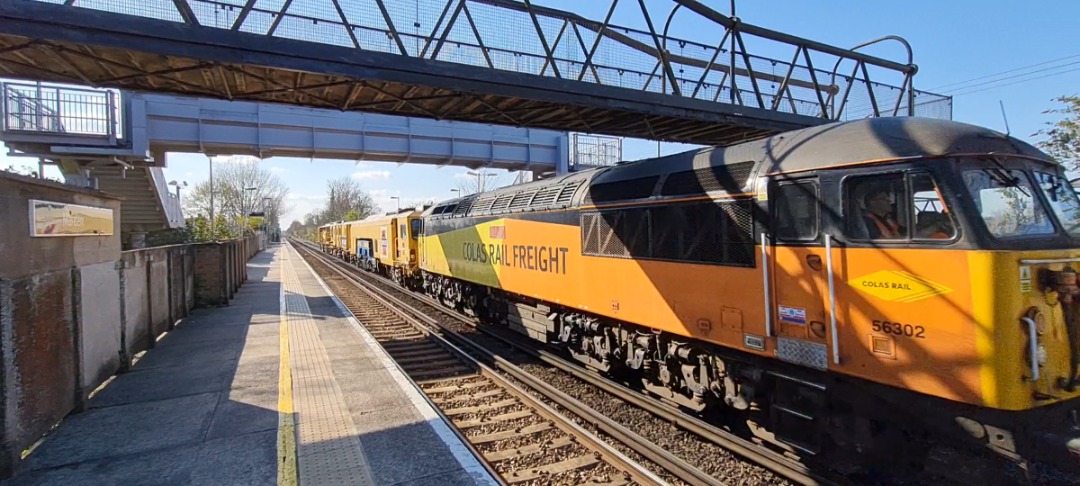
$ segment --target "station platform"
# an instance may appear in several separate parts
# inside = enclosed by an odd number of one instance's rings
[[[125,372],[116,376],[93,394],[87,410],[69,416],[26,456],[15,477],[1,484],[156,484],[447,485],[498,484],[368,333],[357,324],[290,245],[280,243],[248,262],[249,279],[228,307],[195,310]]]

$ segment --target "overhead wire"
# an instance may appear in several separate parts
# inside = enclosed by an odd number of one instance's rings
[[[1080,71],[1080,67],[1078,67],[1062,71],[1043,75],[1032,78],[1018,80],[1010,83],[1000,84],[986,87],[969,91],[964,91],[951,94],[952,97],[971,94],[998,88],[1008,86],[1016,85],[1047,78],[1069,73]]]
[[[1080,53],[1068,56],[1038,63],[1011,69],[995,73],[975,77],[967,80],[950,83],[931,88],[927,91],[935,91],[959,85],[963,85],[969,83],[999,76],[1005,74],[1011,73],[1062,61],[1080,57]]]
[[[960,92],[981,86],[994,84],[1012,79],[1020,78],[1043,72],[1055,70],[1076,65],[1080,65],[1080,61],[1076,61],[1064,64],[1013,75],[983,82],[946,90],[939,91],[940,94],[947,94]],[[1041,77],[1031,78],[1034,79],[1040,79]],[[1012,84],[1016,84],[1014,83],[1008,83],[1007,85]]]

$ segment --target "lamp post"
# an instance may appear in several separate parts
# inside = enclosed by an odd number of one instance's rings
[[[269,212],[270,206],[270,201],[273,199],[269,197],[265,197],[262,199],[263,207],[263,229],[265,234],[266,232],[268,239],[270,232],[270,216]]]
[[[181,187],[187,187],[187,181],[181,181],[173,180],[168,183],[168,185],[176,187],[176,197],[179,202],[180,199],[180,191]]]
[[[239,237],[243,238],[245,229],[246,229],[249,219],[249,210],[246,203],[247,193],[249,191],[254,191],[258,189],[255,187],[244,187],[240,198],[241,212],[240,210],[239,233]]]
[[[450,189],[450,191],[456,193],[456,196],[454,197],[460,197],[460,189]]]
[[[397,196],[393,196],[389,198],[396,201],[396,212],[400,212],[400,198]]]
[[[484,192],[486,183],[486,178],[497,176],[491,173],[483,172],[468,171],[467,174],[473,176],[477,177],[477,192]]]
[[[208,159],[209,171],[210,199],[210,217],[211,241],[216,241],[216,224],[214,210],[214,182],[212,161],[212,157],[207,156]]]

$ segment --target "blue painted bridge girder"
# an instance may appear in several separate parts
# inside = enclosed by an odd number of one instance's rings
[[[139,93],[130,95],[133,143],[138,146],[144,139],[152,152],[201,152],[209,155],[240,154],[269,158],[274,156],[392,162],[479,168],[483,167],[522,171],[567,173],[568,134],[564,132],[367,113],[354,113],[254,102],[231,102],[214,99]]]
[[[262,158],[287,157],[395,162],[564,174],[569,170],[569,137],[566,132],[368,113],[347,112],[270,103],[249,102],[149,93],[122,92],[119,96],[92,96],[103,92],[85,89],[1,82],[3,96],[23,111],[10,110],[0,121],[0,138],[14,153],[54,160],[69,159],[114,159],[134,166],[163,167],[165,152],[202,153],[208,155],[250,155]],[[115,124],[104,115],[108,111],[124,113]]]

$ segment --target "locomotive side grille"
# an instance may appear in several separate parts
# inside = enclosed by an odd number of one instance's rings
[[[454,210],[452,215],[455,217],[460,217],[464,216],[468,213],[472,206],[476,198],[474,197],[467,197],[459,202],[457,208]]]
[[[436,213],[444,217],[448,217],[452,216],[454,212],[457,207],[457,204],[449,204],[444,206],[442,212]]]
[[[589,201],[594,202],[605,202],[622,200],[641,199],[651,197],[654,189],[659,179],[659,176],[650,176],[629,180],[616,182],[596,184],[589,187]]]
[[[627,238],[621,230],[625,227],[625,215],[623,211],[614,211],[601,215],[599,225],[599,234],[601,239],[600,252],[605,256],[626,258],[632,256],[623,241],[623,238]]]
[[[628,256],[639,255],[649,255],[651,246],[650,234],[651,216],[650,210],[645,208],[630,208],[619,211],[622,215],[618,231],[624,238],[623,242],[628,249]]]
[[[482,212],[490,211],[496,200],[496,195],[489,195],[478,198],[472,206],[469,214],[478,214]]]
[[[559,195],[562,188],[561,186],[554,186],[545,188],[539,191],[530,203],[528,208],[535,210],[547,209],[549,207],[555,202]]]
[[[745,187],[755,163],[751,162],[743,162],[734,164],[713,166],[689,171],[677,172],[669,175],[661,190],[661,196],[693,195],[722,190],[731,193],[739,193]]]
[[[523,209],[528,206],[530,201],[538,190],[530,190],[516,193],[509,205],[509,209],[510,211]]]
[[[498,196],[493,203],[491,210],[495,212],[499,212],[507,210],[514,197],[515,193],[506,193]]]
[[[563,187],[555,203],[557,206],[562,207],[568,206],[572,202],[574,194],[583,182],[579,180],[568,184]]]
[[[526,189],[515,192],[506,192],[498,194],[473,195],[462,199],[455,205],[438,206],[432,214],[447,217],[457,217],[474,216],[490,214],[499,214],[528,209],[532,211],[550,209],[569,206],[576,190],[584,182],[579,180],[569,184]]]
[[[733,201],[700,203],[621,209],[583,213],[581,217],[583,254],[593,256],[658,259],[684,262],[753,267],[755,263],[752,232],[751,199]]]
[[[600,213],[585,213],[581,214],[582,248],[583,254],[590,255],[600,255],[599,234],[599,223],[602,219]]]

